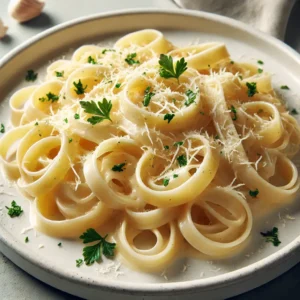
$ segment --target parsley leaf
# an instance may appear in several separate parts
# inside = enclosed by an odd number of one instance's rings
[[[298,111],[294,108],[289,112],[293,115],[298,115]]]
[[[68,142],[70,143],[74,140],[72,138],[69,138]]]
[[[232,104],[231,108],[231,112],[235,115],[232,117],[232,120],[235,120],[233,121],[237,120],[237,113],[236,109]]]
[[[185,101],[185,104],[186,106],[190,106],[195,101],[197,93],[195,93],[191,90],[190,89],[185,92],[185,93],[188,97],[187,101]]]
[[[187,159],[186,155],[181,155],[177,157],[177,161],[180,167],[186,166],[187,164]]]
[[[58,246],[61,247],[62,245],[61,241],[59,244],[58,242]]]
[[[68,123],[68,119],[66,117],[63,121],[66,123]]]
[[[86,87],[87,89],[87,84],[84,88],[81,81],[80,78],[77,84],[74,80],[73,84],[75,87],[74,91],[75,91],[77,95],[79,95],[84,94]]]
[[[55,71],[56,75],[56,77],[63,77],[64,75],[64,71],[58,72],[60,71]]]
[[[289,87],[286,85],[282,85],[280,88],[284,90],[289,90]]]
[[[89,56],[88,59],[88,63],[92,64],[96,64],[96,63],[95,59],[91,56]]]
[[[77,119],[75,120],[80,119],[80,115],[77,113],[74,114],[74,119]]]
[[[102,54],[105,54],[107,52],[115,52],[115,50],[113,49],[104,49],[102,52]]]
[[[165,150],[169,150],[169,146],[167,145],[165,145],[164,148]]]
[[[8,214],[11,218],[20,216],[23,211],[21,207],[18,205],[17,205],[15,201],[12,201],[11,203],[11,207],[4,206],[8,209]]]
[[[135,53],[130,53],[132,54],[128,54],[125,60],[125,62],[126,62],[130,65],[137,64],[141,63],[137,60],[134,60],[134,58],[138,55]]]
[[[252,83],[246,82],[246,86],[248,87],[248,97],[250,97],[254,96],[255,93],[258,93],[256,85],[256,82],[250,82]]]
[[[180,175],[177,174],[173,174],[173,178],[176,178]]]
[[[258,71],[257,69],[258,73],[262,73],[263,71],[263,69],[259,68],[258,67]]]
[[[167,120],[168,122],[169,124],[173,118],[174,118],[175,114],[165,114],[164,116],[164,120]]]
[[[82,239],[84,244],[89,243],[99,241],[99,242],[91,246],[87,246],[83,248],[83,254],[86,265],[90,265],[94,263],[95,261],[99,261],[101,258],[101,251],[104,256],[109,257],[114,256],[114,250],[116,246],[116,244],[115,243],[111,243],[106,241],[107,235],[103,237],[97,233],[94,229],[90,228],[80,236],[80,239]]]
[[[51,92],[50,92],[46,94],[47,99],[44,97],[39,98],[39,101],[43,102],[47,101],[51,101],[53,103],[59,100],[59,96],[54,94]]]
[[[0,133],[5,133],[5,127],[3,123],[1,123],[0,127],[1,125],[0,129]]]
[[[83,260],[81,259],[77,259],[76,262],[76,267],[80,267],[83,263]]]
[[[258,60],[257,63],[262,65],[263,64],[265,63],[261,60]]]
[[[161,65],[159,72],[160,76],[164,78],[176,78],[179,84],[179,79],[180,75],[184,73],[187,69],[187,63],[184,58],[181,58],[178,62],[177,60],[175,68],[174,70],[173,60],[172,56],[168,56],[164,54],[161,54],[160,56],[159,63],[160,67]]]
[[[163,179],[163,184],[165,187],[168,186],[170,179],[166,178]]]
[[[35,81],[37,79],[38,73],[36,73],[32,70],[28,70],[25,78],[26,81]]]
[[[253,190],[249,190],[249,195],[254,198],[256,198],[259,193],[259,190],[257,189]]]
[[[231,59],[230,64],[234,64],[234,60],[233,62]]]
[[[150,103],[151,99],[155,94],[156,93],[150,92],[151,87],[149,86],[145,89],[144,94],[143,104],[146,108]]]
[[[112,171],[119,172],[121,172],[125,170],[123,169],[126,164],[127,163],[119,163],[121,164],[117,164],[112,167]]]
[[[105,98],[104,97],[102,102],[98,101],[97,103],[93,101],[87,102],[89,101],[80,101],[81,106],[84,110],[84,112],[89,113],[95,115],[87,119],[87,121],[93,125],[94,125],[101,122],[106,119],[112,121],[110,118],[110,112],[112,108],[112,103]]]
[[[121,83],[117,83],[115,86],[115,88],[120,88],[121,87]]]
[[[25,243],[28,243],[29,241],[28,235],[25,239]]]
[[[273,243],[274,246],[278,246],[281,242],[278,237],[278,228],[276,227],[272,227],[274,228],[270,231],[264,232],[260,232],[261,235],[266,238],[266,242],[270,242]]]
[[[175,142],[174,145],[175,146],[182,146],[183,145],[183,141],[177,141],[179,142]]]

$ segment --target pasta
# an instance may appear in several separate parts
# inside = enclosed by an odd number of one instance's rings
[[[288,203],[294,199],[299,186],[298,171],[291,160],[300,147],[300,129],[295,119],[290,115],[272,87],[271,77],[268,72],[257,72],[257,66],[232,61],[224,43],[213,42],[179,48],[175,47],[159,31],[147,29],[128,34],[117,41],[111,49],[92,45],[85,45],[76,50],[71,59],[58,60],[49,65],[44,83],[21,88],[10,99],[12,129],[0,139],[0,160],[5,176],[15,182],[20,192],[31,201],[37,229],[51,236],[62,238],[77,238],[88,228],[105,229],[117,246],[118,253],[130,266],[149,272],[161,270],[174,261],[185,248],[217,259],[227,257],[245,247],[250,237],[253,223],[262,213]]]

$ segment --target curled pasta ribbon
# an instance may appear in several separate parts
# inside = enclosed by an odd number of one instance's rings
[[[194,45],[182,48],[175,49],[167,54],[171,56],[178,59],[184,57],[189,67],[193,68],[197,70],[208,69],[221,61],[229,58],[229,54],[225,45],[226,44],[213,42],[211,43],[205,43],[198,45]]]
[[[126,211],[128,218],[128,222],[135,228],[144,230],[157,228],[166,224],[174,220],[178,215],[180,210],[179,207],[161,208],[157,208],[146,206],[143,211],[135,211],[128,209]]]
[[[51,93],[55,96],[60,97],[60,93],[63,86],[63,83],[60,81],[49,81],[51,82],[46,82],[34,90],[29,101],[24,110],[24,113],[21,119],[21,124],[26,124],[33,121],[37,120],[41,120],[48,117],[56,112],[59,106],[58,101],[60,100],[53,100],[53,101],[48,98],[47,94]]]
[[[98,200],[91,193],[89,196],[83,197],[82,195],[78,196],[78,192],[69,193],[68,195],[61,195],[56,197],[53,193],[44,194],[37,197],[34,202],[34,219],[35,225],[39,231],[43,232],[48,235],[61,238],[77,238],[85,229],[94,227],[96,228],[103,224],[111,215],[111,211],[105,204]],[[74,212],[74,206],[76,207]]]
[[[121,110],[127,119],[136,124],[143,127],[146,122],[149,128],[156,128],[163,131],[177,130],[181,131],[194,126],[197,124],[198,128],[204,126],[208,123],[208,118],[200,114],[203,107],[197,85],[193,79],[195,75],[195,71],[189,70],[182,75],[180,79],[180,86],[175,80],[171,79],[153,78],[154,74],[149,74],[148,80],[141,76],[135,77],[130,80],[124,91],[124,97],[120,104]],[[144,102],[144,98],[147,91],[153,93],[150,103],[145,106]],[[185,93],[189,90],[186,86],[195,94],[193,102],[189,103],[188,97]],[[169,123],[165,118],[165,114],[174,114],[173,119]],[[155,90],[155,82],[160,83],[160,91]]]
[[[153,54],[157,55],[168,52],[175,47],[170,42],[165,39],[162,33],[156,30],[146,29],[147,30],[142,30],[131,33],[121,38],[115,43],[114,47],[118,49],[125,49],[129,48],[135,50],[138,56],[142,61],[149,58],[153,56]]]
[[[61,182],[70,168],[70,161],[74,155],[74,147],[71,146],[65,133],[57,131],[54,127],[45,123],[39,123],[39,125],[32,128],[22,139],[19,145],[17,153],[17,162],[19,166],[21,177],[18,181],[19,188],[23,190],[31,196],[36,197],[47,193],[57,186],[57,184]]]
[[[93,66],[88,66],[82,67],[74,71],[69,77],[66,82],[66,93],[67,99],[75,100],[79,98],[82,99],[85,95],[85,94],[90,92],[93,88],[95,86],[101,82],[106,76],[105,74],[109,71],[106,67],[95,65],[91,65]],[[77,89],[75,85],[79,83],[79,79],[83,89],[83,93],[76,92]]]
[[[169,224],[162,227],[150,230],[142,231],[129,226],[126,220],[122,223],[115,237],[119,246],[118,248],[120,253],[128,263],[139,269],[150,272],[154,272],[162,269],[168,266],[173,261],[181,246],[181,237],[178,228],[174,222],[170,222]]]
[[[180,230],[186,241],[197,250],[213,257],[219,257],[228,255],[243,244],[249,236],[252,228],[252,215],[249,206],[244,198],[235,191],[220,187],[216,187],[208,190],[203,193],[194,201],[185,205],[181,216],[178,221]]]
[[[244,86],[246,87],[246,83],[249,82],[255,82],[257,91],[261,93],[269,93],[273,94],[273,89],[271,79],[271,75],[267,72],[265,72],[261,74],[256,74],[241,81]]]
[[[236,122],[238,124],[252,130],[259,136],[259,143],[263,146],[267,147],[274,143],[281,138],[284,130],[281,120],[280,114],[275,105],[265,102],[257,101],[245,103],[240,106],[238,110],[240,112]]]
[[[47,68],[47,74],[46,79],[47,81],[52,80],[56,80],[65,81],[70,75],[73,71],[81,67],[81,64],[72,61],[66,60],[61,59],[54,62]]]
[[[136,180],[134,175],[137,162],[142,153],[142,151],[138,145],[132,140],[127,138],[112,138],[102,142],[86,160],[84,164],[84,174],[88,185],[94,194],[111,208],[120,209],[129,208],[138,209],[144,207],[144,202],[141,198],[137,197],[135,188],[136,184]],[[114,170],[114,167],[121,164],[125,164],[120,169]]]
[[[168,161],[166,157],[158,157],[150,150],[146,151],[140,159],[137,165],[136,172],[136,178],[138,185],[138,193],[140,197],[150,204],[159,207],[171,207],[180,205],[191,201],[207,187],[215,176],[219,163],[219,157],[216,150],[211,147],[208,140],[199,134],[192,134],[186,142],[189,146],[187,152],[188,156],[182,153],[181,158],[186,158],[187,162],[185,166],[178,167],[175,162],[180,156],[179,154],[180,148],[177,149],[172,158]],[[167,177],[168,184],[163,184]]]
[[[14,127],[19,126],[20,124],[21,119],[24,113],[26,105],[28,105],[29,100],[32,94],[35,90],[38,87],[36,85],[23,88],[14,93],[11,97],[9,101],[11,112],[11,122]]]
[[[6,176],[11,180],[17,180],[20,176],[20,172],[18,164],[16,159],[16,155],[18,147],[18,145],[24,136],[33,128],[33,124],[29,124],[27,125],[18,127],[11,130],[6,133],[0,140],[0,160],[2,168]]]
[[[214,114],[214,122],[217,132],[221,138],[222,142],[230,151],[228,158],[231,162],[234,171],[236,175],[248,188],[253,190],[258,189],[259,191],[259,197],[263,201],[279,203],[285,203],[292,200],[299,188],[298,173],[297,169],[291,161],[279,152],[276,162],[276,167],[275,172],[277,179],[271,182],[269,182],[260,176],[259,172],[250,164],[242,143],[234,125],[230,114],[227,109],[227,106],[222,87],[219,81],[215,79],[208,81],[206,87],[207,102]],[[214,99],[218,99],[217,105]],[[278,178],[282,178],[279,182]]]
[[[95,61],[96,62],[103,56],[103,52],[104,48],[93,45],[86,45],[79,47],[74,53],[72,56],[72,61],[77,62],[83,64],[90,63],[89,61],[89,57]]]

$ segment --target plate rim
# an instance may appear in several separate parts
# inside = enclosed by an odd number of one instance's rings
[[[90,288],[100,289],[127,294],[129,293],[166,294],[173,292],[184,292],[188,290],[192,292],[197,290],[206,291],[226,286],[230,286],[239,282],[244,281],[253,276],[258,272],[284,262],[298,250],[300,250],[300,235],[291,242],[278,251],[252,264],[234,271],[219,275],[207,278],[201,278],[182,282],[162,283],[137,283],[111,280],[92,282],[85,278],[77,276],[73,276],[70,271],[66,271],[62,268],[52,267],[40,260],[40,256],[30,256],[30,252],[22,251],[22,246],[15,240],[10,238],[4,227],[0,226],[0,246],[1,250],[7,247],[20,257],[36,267],[48,272],[73,284],[80,284]],[[0,59],[0,68],[4,67],[8,62],[41,39],[46,38],[57,32],[79,24],[98,19],[102,19],[127,15],[160,14],[180,15],[200,18],[226,25],[245,32],[254,37],[266,41],[283,52],[294,59],[300,66],[300,55],[288,45],[272,36],[239,21],[227,17],[205,12],[181,9],[141,8],[135,9],[125,9],[93,14],[73,19],[50,28],[32,37],[10,51]],[[14,261],[13,256],[5,251],[3,251],[8,258]],[[39,277],[35,274],[31,274],[37,277]]]

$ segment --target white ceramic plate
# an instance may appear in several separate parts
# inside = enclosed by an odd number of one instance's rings
[[[0,250],[9,258],[28,273],[53,286],[75,295],[90,299],[98,299],[110,296],[114,299],[130,299],[139,298],[143,295],[145,299],[165,299],[182,295],[187,299],[193,299],[200,296],[204,299],[223,299],[256,287],[272,279],[289,269],[300,260],[299,251],[300,205],[296,201],[291,207],[286,207],[262,220],[255,221],[252,237],[246,250],[236,257],[222,261],[196,260],[181,260],[162,274],[152,275],[135,272],[116,262],[107,261],[90,267],[84,266],[76,269],[75,260],[81,257],[83,245],[78,241],[58,240],[45,236],[30,229],[29,216],[29,203],[18,195],[16,191],[5,183],[0,186]],[[206,13],[183,11],[168,11],[148,9],[100,14],[65,23],[48,30],[23,44],[0,61],[0,81],[1,99],[0,122],[8,121],[8,99],[13,91],[25,85],[24,76],[26,70],[48,65],[50,60],[58,57],[70,49],[89,42],[105,44],[111,43],[119,36],[131,31],[146,28],[156,28],[164,32],[167,38],[179,46],[209,41],[221,41],[227,44],[233,60],[251,61],[255,63],[258,59],[265,61],[264,69],[274,73],[274,87],[288,84],[291,90],[282,92],[284,97],[291,107],[298,108],[300,89],[300,62],[299,55],[283,43],[234,20]],[[276,224],[282,243],[278,248],[264,242],[259,233],[261,230],[271,229]],[[21,217],[12,219],[8,216],[5,207],[14,199],[24,207],[24,213]],[[24,242],[25,236],[29,236],[29,244]],[[287,215],[292,215],[296,219],[291,221]],[[39,71],[39,78],[42,78],[42,71]],[[62,247],[58,247],[58,242],[62,242]],[[22,234],[24,228],[29,230]]]

